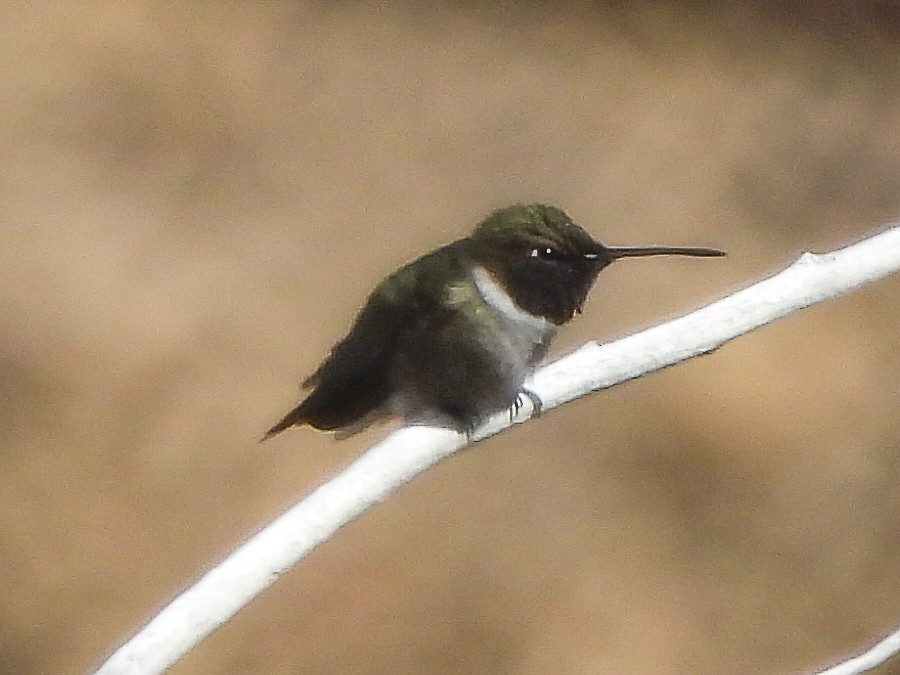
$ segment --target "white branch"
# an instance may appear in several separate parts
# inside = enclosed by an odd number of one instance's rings
[[[453,431],[426,427],[409,427],[398,430],[370,449],[344,471],[320,487],[250,539],[165,608],[101,666],[96,675],[149,675],[164,671],[337,530],[420,473],[466,445],[466,439]],[[822,255],[805,254],[783,272],[686,316],[607,345],[591,343],[538,371],[528,386],[542,399],[544,411],[583,395],[716,349],[734,338],[805,307],[839,295],[900,270],[900,226],[840,251]],[[475,435],[482,439],[511,425],[505,414],[497,416]],[[859,670],[835,670],[828,673],[863,672]]]
[[[883,664],[889,659],[900,651],[900,628],[862,654],[840,664],[818,673],[817,675],[855,675],[869,671]]]

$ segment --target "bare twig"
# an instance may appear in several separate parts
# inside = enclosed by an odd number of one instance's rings
[[[409,426],[394,433],[368,451],[342,473],[317,489],[249,540],[166,607],[101,666],[96,675],[149,675],[164,671],[338,529],[393,492],[399,486],[466,445],[466,438],[450,430]],[[783,272],[681,318],[607,345],[591,343],[538,371],[528,386],[542,399],[544,411],[589,393],[716,349],[732,339],[807,306],[832,298],[900,270],[900,226],[857,244],[826,255],[805,254]],[[475,435],[484,438],[511,426],[507,415],[498,415]],[[836,668],[826,672],[830,675],[862,672],[873,666],[863,665],[854,670]]]
[[[854,675],[869,671],[883,664],[889,659],[900,652],[900,629],[897,630],[865,652],[840,664],[819,672],[817,675]]]

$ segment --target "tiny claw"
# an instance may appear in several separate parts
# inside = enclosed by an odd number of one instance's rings
[[[524,404],[524,402],[521,397],[521,394],[517,394],[515,398],[510,406],[508,410],[509,418],[511,424],[515,418],[518,414]]]
[[[531,417],[538,417],[543,412],[543,403],[540,397],[537,393],[530,389],[524,387],[519,390],[509,409],[509,418],[511,423],[525,404],[524,397],[526,397],[531,401],[532,407]]]

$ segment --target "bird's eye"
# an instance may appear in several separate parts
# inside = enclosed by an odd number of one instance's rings
[[[549,247],[543,248],[535,248],[530,251],[530,257],[535,258],[549,259],[554,257],[556,253],[554,249]]]

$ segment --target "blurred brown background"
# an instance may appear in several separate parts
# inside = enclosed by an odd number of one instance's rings
[[[559,352],[591,339],[608,340],[708,302],[784,267],[804,250],[825,251],[858,240],[900,215],[900,8],[894,3],[460,3],[456,5],[117,1],[6,3],[0,24],[0,345],[0,575],[0,672],[20,674],[86,672],[198,574],[385,433],[384,428],[336,445],[328,435],[298,429],[260,447],[255,439],[297,399],[299,382],[342,334],[367,292],[386,272],[425,251],[462,235],[490,209],[521,199],[554,202],[609,244],[710,244],[730,251],[726,261],[653,260],[605,271],[582,317],[559,339]],[[899,280],[895,277],[747,336],[712,355],[588,398],[449,460],[341,532],[172,669],[174,673],[787,673],[824,667],[900,624],[900,345],[897,338]]]

